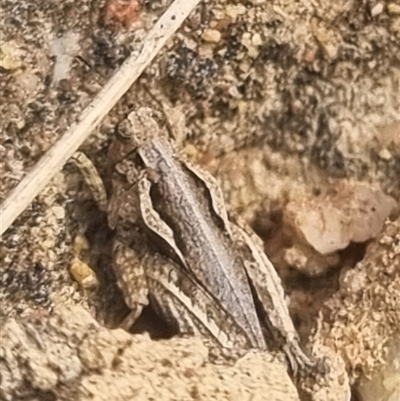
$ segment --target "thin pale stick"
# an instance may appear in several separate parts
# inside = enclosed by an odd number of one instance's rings
[[[175,0],[146,36],[139,52],[129,57],[99,93],[92,102],[82,113],[78,121],[52,146],[35,166],[9,195],[0,207],[0,235],[2,235],[31,202],[44,188],[56,173],[75,152],[89,135],[142,73],[155,57],[167,41],[176,31],[195,7],[199,4],[201,0]]]

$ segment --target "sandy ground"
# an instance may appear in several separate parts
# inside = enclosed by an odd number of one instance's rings
[[[91,399],[186,400],[299,399],[328,399],[329,393],[346,398],[346,382],[351,383],[354,401],[362,395],[357,385],[382,367],[389,351],[386,344],[400,334],[398,295],[400,290],[399,231],[400,159],[400,3],[393,1],[237,1],[204,1],[139,80],[122,99],[83,147],[103,175],[106,150],[117,124],[132,109],[144,104],[154,109],[161,125],[169,126],[184,154],[219,178],[232,215],[249,223],[265,242],[265,248],[283,278],[293,317],[304,343],[338,359],[330,381],[292,385],[280,355],[250,355],[233,367],[211,364],[206,349],[199,339],[152,340],[143,335],[112,331],[127,312],[110,267],[109,241],[112,235],[74,166],[67,165],[5,234],[1,243],[2,368],[2,399]],[[1,190],[2,199],[75,119],[131,51],[136,49],[146,32],[166,7],[166,1],[143,1],[142,11],[119,23],[111,22],[102,1],[20,1],[3,0],[0,6]],[[69,270],[76,260],[86,263],[96,285],[86,289],[73,278]],[[46,343],[52,349],[59,345],[63,353],[58,364],[56,351],[45,357]],[[158,326],[151,316],[143,326]],[[54,327],[59,318],[66,331]]]

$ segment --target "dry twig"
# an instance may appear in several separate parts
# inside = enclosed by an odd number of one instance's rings
[[[92,102],[82,113],[77,123],[72,126],[47,152],[36,165],[10,194],[0,207],[0,236],[4,233],[14,221],[49,182],[55,174],[75,152],[88,136],[152,61],[169,38],[173,35],[193,9],[198,5],[201,0],[175,0],[146,36],[139,52],[130,56],[99,93]]]

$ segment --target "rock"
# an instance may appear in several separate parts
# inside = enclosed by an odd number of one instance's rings
[[[340,289],[330,299],[325,302],[321,311],[321,323],[316,339],[309,341],[324,344],[339,354],[345,361],[351,384],[361,376],[372,377],[378,372],[384,372],[377,374],[385,378],[386,390],[382,387],[379,393],[375,391],[376,396],[375,400],[390,400],[386,397],[395,386],[393,379],[396,375],[396,371],[385,373],[385,367],[387,355],[399,355],[394,346],[388,353],[388,346],[394,338],[395,334],[400,332],[400,319],[398,295],[400,290],[400,217],[393,221],[387,220],[379,237],[368,244],[364,258],[352,268],[342,273],[340,281]],[[377,388],[377,378],[371,387]],[[396,367],[396,359],[393,359],[392,366]]]
[[[396,337],[389,341],[387,347],[387,355],[385,360],[385,364],[382,369],[370,378],[364,377],[360,380],[360,383],[357,388],[357,391],[360,401],[395,401],[400,400],[400,337]]]
[[[326,255],[347,247],[350,242],[364,242],[377,236],[381,230],[385,220],[396,207],[396,201],[382,192],[360,183],[348,181],[341,181],[336,187],[335,193],[329,194],[323,194],[317,197],[305,198],[297,202],[293,200],[287,207],[288,217],[297,230],[312,247],[322,255]]]
[[[287,367],[281,358],[265,352],[251,352],[241,359],[234,365],[217,365],[208,361],[208,350],[199,338],[195,338],[154,341],[143,335],[132,335],[120,329],[112,330],[101,327],[81,306],[56,308],[55,316],[39,321],[17,321],[11,318],[6,322],[1,333],[0,366],[2,374],[0,380],[0,397],[7,401],[24,398],[29,399],[51,394],[53,400],[61,401],[74,399],[78,401],[121,401],[129,399],[151,400],[160,399],[164,401],[202,399],[235,400],[243,399],[279,401],[299,401],[297,391],[287,373]]]

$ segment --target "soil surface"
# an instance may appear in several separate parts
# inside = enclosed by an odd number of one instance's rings
[[[399,1],[307,1],[203,1],[153,62],[82,147],[107,183],[106,154],[117,125],[133,108],[151,106],[160,125],[171,132],[184,156],[219,178],[231,216],[250,225],[264,242],[266,251],[279,272],[288,295],[292,315],[305,346],[332,359],[332,371],[315,381],[300,380],[294,388],[281,353],[252,353],[232,365],[216,365],[200,339],[159,338],[168,336],[150,310],[146,312],[134,335],[115,329],[128,312],[112,273],[110,247],[112,235],[104,213],[98,209],[78,170],[69,162],[5,234],[1,241],[0,295],[2,324],[0,398],[5,400],[124,399],[153,400],[263,400],[348,400],[351,385],[353,400],[363,399],[357,384],[378,372],[389,359],[390,343],[400,337],[400,315],[398,307],[400,287],[400,7]],[[2,1],[0,7],[0,130],[0,196],[2,200],[75,120],[131,52],[137,50],[144,35],[171,2],[163,0],[127,0],[121,12],[120,0]],[[394,385],[383,390],[382,397],[390,395]]]

